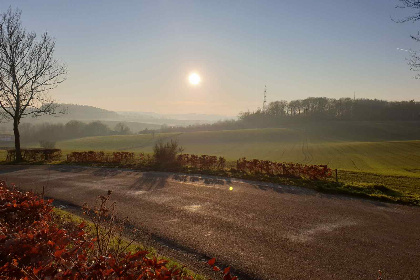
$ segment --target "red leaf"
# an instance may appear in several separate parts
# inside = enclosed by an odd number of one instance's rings
[[[169,262],[166,260],[159,260],[157,263],[158,266],[163,266],[167,264]]]
[[[215,258],[213,258],[211,259],[207,262],[210,266],[213,266],[215,263],[216,259]]]
[[[214,265],[213,270],[217,272],[218,271],[220,271],[220,268],[216,266],[215,267]]]
[[[225,273],[223,274],[225,274],[229,273],[230,269],[230,267],[226,267],[223,272]]]
[[[54,254],[54,256],[58,258],[61,257],[61,256],[63,253],[65,249],[64,248],[61,250],[57,250]]]
[[[38,254],[39,252],[39,247],[32,247],[30,251],[31,254]]]
[[[223,278],[223,280],[232,280],[232,278],[230,274],[230,273],[226,274],[225,274]]]
[[[42,268],[42,266],[38,267],[40,268],[35,268],[34,267],[33,272],[36,276],[38,273]]]

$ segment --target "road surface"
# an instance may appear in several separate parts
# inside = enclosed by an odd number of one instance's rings
[[[121,216],[128,216],[134,226],[143,228],[152,233],[154,238],[167,243],[173,249],[188,255],[198,263],[207,258],[216,257],[218,261],[231,266],[246,279],[376,279],[378,270],[383,271],[384,279],[420,279],[420,208],[372,201],[342,196],[322,194],[311,190],[265,183],[206,176],[101,168],[66,166],[2,166],[0,168],[0,179],[16,184],[20,189],[39,191],[45,186],[47,196],[52,197],[65,204],[79,206],[86,202],[92,205],[96,196],[105,194],[109,190],[113,191],[112,198],[116,201]]]

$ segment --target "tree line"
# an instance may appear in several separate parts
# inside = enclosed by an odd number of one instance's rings
[[[235,129],[273,127],[296,122],[317,121],[420,121],[420,103],[413,100],[407,101],[389,101],[374,99],[362,99],[342,98],[338,99],[322,97],[311,97],[305,99],[289,101],[282,100],[269,103],[264,110],[260,108],[254,111],[241,112],[236,120],[221,121],[213,124],[197,125],[193,125],[186,127],[168,127],[160,129],[163,132],[173,132],[178,131],[185,132],[189,131]]]
[[[133,133],[125,123],[119,123],[112,129],[105,124],[99,121],[94,121],[89,123],[85,123],[80,121],[73,120],[64,124],[60,123],[53,124],[51,123],[44,123],[36,125],[25,123],[21,124],[21,129],[22,141],[27,142],[58,141],[62,140],[94,136],[119,135],[125,135]]]
[[[374,99],[360,99],[342,98],[338,99],[322,97],[311,97],[301,100],[294,100],[289,102],[285,101],[279,101],[271,102],[265,110],[259,109],[253,112],[249,112],[241,113],[239,117],[240,120],[248,121],[260,117],[278,120],[291,119],[333,120],[347,120],[370,121],[397,121],[420,120],[420,103],[413,100],[407,101],[389,101]]]

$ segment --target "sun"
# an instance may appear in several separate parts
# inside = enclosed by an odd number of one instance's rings
[[[188,77],[189,83],[193,85],[197,85],[200,84],[201,80],[201,77],[196,73],[191,73]]]

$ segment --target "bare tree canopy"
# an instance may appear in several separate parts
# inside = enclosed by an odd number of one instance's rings
[[[420,1],[418,0],[399,0],[400,3],[401,4],[396,7],[399,8],[403,8],[401,9],[408,8],[416,9],[418,10],[414,15],[408,16],[400,20],[397,20],[397,22],[401,22],[416,21],[420,19]]]
[[[418,0],[399,0],[400,4],[395,8],[399,8],[403,9],[408,8],[413,9],[415,10],[414,14],[410,15],[398,20],[393,20],[398,23],[413,22],[420,20],[420,1]],[[410,51],[411,55],[411,57],[408,61],[408,65],[410,66],[410,70],[415,71],[420,71],[420,55],[418,52],[414,51]],[[410,35],[412,39],[418,42],[420,42],[420,31],[415,35]],[[415,77],[418,79],[420,78],[420,74]]]
[[[28,32],[22,27],[21,20],[21,10],[13,11],[10,7],[8,11],[0,15],[0,98],[1,116],[5,118],[13,120],[14,126],[16,155],[16,160],[21,160],[20,151],[19,123],[22,117],[31,116],[36,117],[45,114],[54,114],[56,107],[55,103],[47,94],[48,91],[54,88],[65,80],[66,69],[64,65],[55,60],[53,56],[55,48],[55,42],[46,32],[39,37],[33,32]]]

